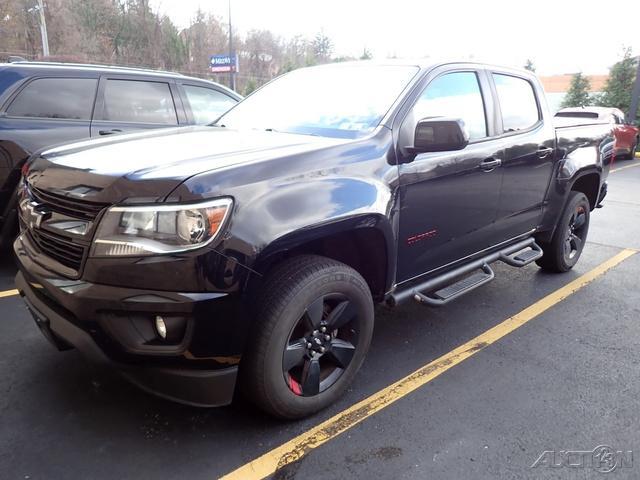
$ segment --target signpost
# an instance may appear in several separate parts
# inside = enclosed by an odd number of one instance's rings
[[[228,1],[229,29],[229,53],[221,55],[210,55],[209,68],[212,73],[230,73],[230,88],[235,91],[236,89],[236,74],[239,70],[238,54],[234,51],[233,40],[233,33],[231,19],[231,0]]]
[[[228,54],[224,55],[211,55],[209,65],[210,71],[214,73],[234,73],[238,71],[237,67],[238,63],[237,55],[232,56]]]

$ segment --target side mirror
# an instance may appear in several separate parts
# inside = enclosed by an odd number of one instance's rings
[[[418,121],[415,131],[414,138],[414,146],[407,149],[412,153],[421,153],[462,150],[469,144],[469,136],[462,120],[440,117],[433,118],[425,118]]]

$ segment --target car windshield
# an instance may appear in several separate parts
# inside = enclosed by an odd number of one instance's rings
[[[290,72],[273,81],[243,101],[217,121],[217,125],[237,129],[257,129],[341,138],[356,138],[366,135],[376,128],[385,114],[418,71],[418,67],[404,66],[343,65],[306,68]]]

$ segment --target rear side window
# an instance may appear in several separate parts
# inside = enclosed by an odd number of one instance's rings
[[[97,79],[53,78],[41,78],[32,81],[20,92],[7,109],[7,115],[12,116],[60,119],[90,120],[94,102]]]
[[[173,125],[177,124],[177,117],[173,99],[168,83],[130,80],[122,80],[108,79],[106,83],[104,93],[104,105],[101,120],[120,122],[126,123],[131,122]]]
[[[539,120],[539,112],[535,94],[531,83],[524,79],[507,75],[493,74],[494,84],[495,82],[499,102],[503,120],[503,127],[505,132],[510,132],[527,129],[535,125]]]
[[[463,120],[468,131],[471,140],[487,137],[487,128],[483,98],[477,76],[474,72],[455,72],[440,76],[431,82],[426,88],[416,103],[413,112],[414,118],[418,120],[429,117],[451,117]]]
[[[224,113],[237,103],[234,99],[223,93],[209,88],[189,85],[183,85],[185,92],[193,114],[195,123],[199,125],[203,125],[212,123]]]

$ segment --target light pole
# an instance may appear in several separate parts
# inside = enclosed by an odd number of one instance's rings
[[[640,55],[637,59],[637,64],[638,62],[635,84],[633,91],[632,96],[630,107],[628,114],[628,120],[630,124],[635,121],[640,101]]]
[[[233,42],[232,22],[231,17],[231,0],[228,0],[228,8],[229,30],[229,55],[232,60],[233,64],[231,68],[230,75],[230,88],[235,91],[236,89],[236,80],[237,60],[234,53]]]
[[[41,34],[43,55],[45,57],[49,57],[49,48],[47,30],[46,25],[46,21],[43,3],[43,0],[38,0],[38,10],[39,16],[40,22],[39,20]]]

